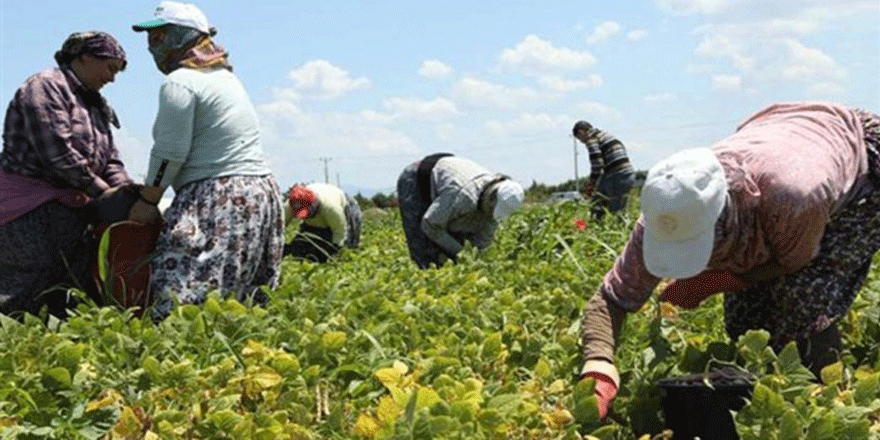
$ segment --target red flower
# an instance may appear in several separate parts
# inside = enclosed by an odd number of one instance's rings
[[[578,218],[577,217],[574,221],[575,229],[579,231],[587,230],[588,226],[588,225],[586,221],[582,219]]]

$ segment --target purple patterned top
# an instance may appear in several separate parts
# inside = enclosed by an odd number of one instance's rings
[[[30,77],[16,92],[7,109],[3,137],[3,150],[0,154],[0,169],[6,172],[41,179],[59,188],[70,188],[82,191],[94,198],[108,189],[133,182],[124,167],[114,143],[110,125],[115,116],[100,93],[87,89],[69,68],[64,67],[40,72]]]

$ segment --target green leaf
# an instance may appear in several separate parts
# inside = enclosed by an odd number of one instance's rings
[[[503,394],[495,396],[487,402],[487,407],[497,409],[502,416],[514,413],[519,407],[522,402],[522,395],[517,393],[512,393],[508,394]]]
[[[880,373],[873,373],[862,378],[856,383],[853,395],[854,402],[859,405],[867,406],[880,396]]]
[[[109,256],[110,234],[111,228],[106,228],[102,234],[99,242],[98,253],[98,269],[100,278],[103,283],[107,282],[109,275]]]
[[[434,407],[433,406],[437,403],[441,402],[442,400],[438,394],[430,388],[423,387],[419,389],[417,396],[417,409]]]
[[[594,393],[595,385],[595,378],[587,378],[578,382],[574,389],[573,395],[574,401],[574,409],[572,412],[576,421],[581,424],[591,424],[600,421],[597,399]]]
[[[799,440],[803,438],[804,432],[802,424],[797,413],[793,408],[788,408],[780,419],[778,440]]]
[[[839,361],[833,364],[825,366],[821,371],[821,377],[823,384],[828,386],[832,386],[840,383],[843,379],[843,363]]]
[[[794,371],[802,366],[800,356],[795,342],[789,342],[778,355],[778,360],[783,372],[788,373]]]
[[[761,353],[768,343],[770,335],[766,330],[749,330],[739,339],[738,344],[742,347],[747,349],[753,353],[757,354]]]
[[[65,367],[54,367],[56,368],[51,368],[45,371],[42,378],[44,385],[51,390],[66,389],[70,388],[72,382],[70,372]]]
[[[755,412],[771,417],[777,417],[781,415],[786,408],[786,404],[782,397],[768,387],[758,382],[754,388],[752,398],[752,404]]]
[[[215,411],[208,414],[207,421],[214,425],[219,430],[227,433],[231,432],[236,425],[241,420],[241,416],[240,416],[231,410],[227,409]]]
[[[375,371],[374,376],[386,387],[399,385],[402,379],[402,374],[397,369],[393,368],[385,368]]]
[[[831,412],[826,412],[825,414],[812,422],[808,428],[807,433],[806,440],[836,440],[835,433],[835,415]]]
[[[333,332],[328,332],[321,336],[322,345],[325,349],[330,350],[336,350],[342,347],[345,343],[347,339],[345,332],[335,331]]]

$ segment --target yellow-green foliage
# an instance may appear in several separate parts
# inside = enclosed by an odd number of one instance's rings
[[[421,271],[409,260],[397,211],[368,210],[360,250],[345,249],[333,262],[322,264],[285,259],[282,283],[266,307],[253,307],[212,295],[204,304],[179,307],[161,324],[135,318],[128,312],[82,304],[67,322],[0,319],[0,429],[3,438],[44,439],[398,439],[625,439],[658,434],[663,428],[656,380],[672,375],[702,371],[715,362],[736,363],[760,376],[754,400],[735,416],[742,438],[876,438],[880,433],[880,324],[877,277],[874,271],[844,324],[846,348],[844,360],[823,372],[829,386],[811,384],[792,347],[778,354],[766,348],[766,334],[752,332],[737,343],[728,341],[721,326],[721,304],[716,297],[697,310],[682,312],[653,300],[628,319],[617,357],[624,382],[613,409],[623,423],[597,420],[590,383],[574,381],[580,366],[578,332],[581,310],[623,246],[637,214],[635,204],[622,217],[608,216],[598,223],[589,219],[587,204],[529,205],[503,223],[493,244],[484,253],[467,247],[457,264]],[[586,230],[576,228],[575,218],[587,220]]]

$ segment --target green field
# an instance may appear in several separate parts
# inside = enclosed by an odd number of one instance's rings
[[[623,385],[613,406],[617,421],[595,421],[595,402],[588,384],[574,381],[580,366],[578,334],[581,309],[624,244],[637,213],[634,202],[622,220],[610,217],[578,231],[574,219],[588,219],[586,204],[528,205],[503,223],[492,245],[482,253],[466,247],[458,264],[420,272],[409,259],[397,211],[366,210],[361,249],[343,251],[335,261],[322,265],[285,258],[281,284],[266,307],[252,307],[212,296],[204,305],[179,307],[158,325],[115,309],[80,305],[75,316],[64,322],[27,319],[23,324],[0,316],[0,435],[5,439],[495,439],[662,438],[663,418],[656,380],[734,363],[759,376],[752,401],[734,416],[743,439],[880,439],[880,281],[876,267],[843,325],[846,340],[843,360],[822,372],[827,386],[812,384],[792,344],[778,354],[766,347],[767,333],[750,332],[739,341],[729,341],[723,329],[720,294],[694,311],[681,311],[652,299],[642,310],[629,316],[617,354]]]

